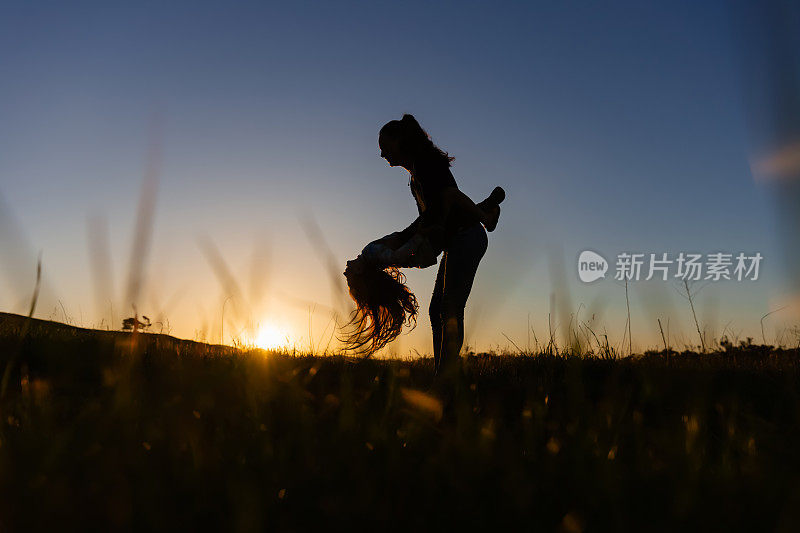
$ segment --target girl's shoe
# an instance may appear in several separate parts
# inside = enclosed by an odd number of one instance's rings
[[[487,231],[491,232],[495,229],[499,219],[500,212],[500,208],[499,204],[505,199],[505,191],[498,185],[486,199],[476,205],[488,214],[488,219],[484,224]]]

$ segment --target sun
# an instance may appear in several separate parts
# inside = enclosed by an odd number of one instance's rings
[[[257,347],[267,350],[279,348],[287,343],[285,337],[277,327],[271,324],[265,324],[260,326],[254,342]]]

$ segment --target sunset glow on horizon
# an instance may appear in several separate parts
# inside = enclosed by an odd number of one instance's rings
[[[267,350],[277,349],[278,348],[288,346],[288,338],[276,327],[270,324],[261,325],[254,341],[257,347]]]

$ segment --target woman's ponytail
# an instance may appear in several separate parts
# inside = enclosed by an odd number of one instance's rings
[[[418,122],[412,114],[403,114],[401,121],[409,129],[419,133],[421,132],[422,136],[428,137],[427,135],[421,127]]]
[[[412,114],[404,114],[400,120],[393,120],[384,125],[380,134],[389,135],[399,139],[402,146],[406,149],[420,155],[425,154],[430,154],[446,163],[449,167],[451,162],[455,159],[435,145],[428,134],[420,125],[416,119]]]

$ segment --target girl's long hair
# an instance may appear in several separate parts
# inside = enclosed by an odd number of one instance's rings
[[[405,284],[405,277],[395,266],[382,269],[375,266],[368,266],[358,273],[350,272],[345,274],[347,279],[350,294],[356,305],[349,322],[342,328],[346,337],[338,339],[344,343],[345,350],[368,356],[384,347],[400,334],[404,325],[415,326],[419,306],[415,296]]]
[[[413,115],[409,114],[404,114],[401,120],[392,120],[385,124],[381,129],[379,135],[387,136],[398,139],[403,149],[408,152],[414,154],[419,157],[427,157],[441,162],[445,164],[449,167],[455,158],[434,144],[429,135],[422,128]]]

